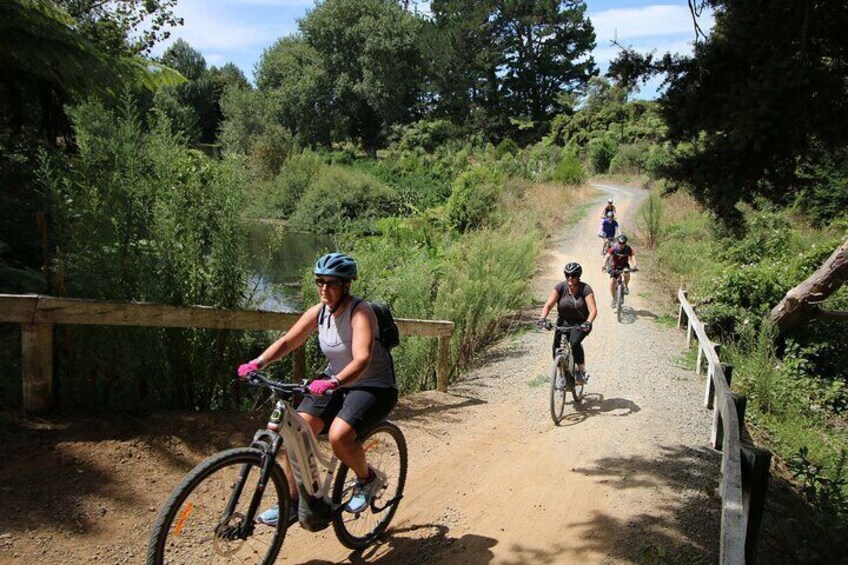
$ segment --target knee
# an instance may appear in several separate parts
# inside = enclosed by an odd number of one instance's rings
[[[333,448],[346,446],[355,441],[356,437],[355,431],[347,426],[343,427],[339,426],[331,426],[328,435],[329,442]]]

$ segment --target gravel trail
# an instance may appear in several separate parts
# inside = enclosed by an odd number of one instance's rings
[[[612,193],[626,234],[634,226],[636,210],[645,193],[641,189],[597,184],[600,195],[578,224],[554,240],[541,260],[536,282],[537,305],[523,316],[528,330],[507,338],[490,350],[474,371],[460,376],[447,394],[428,392],[403,398],[393,415],[408,439],[410,466],[406,494],[386,538],[361,554],[344,549],[329,530],[313,535],[294,527],[289,533],[277,563],[519,564],[530,563],[709,563],[717,561],[720,501],[715,496],[721,457],[707,446],[711,414],[701,406],[703,379],[681,364],[684,341],[680,333],[656,321],[659,305],[645,272],[634,275],[623,321],[618,323],[610,306],[607,276],[601,272],[600,240],[596,237],[603,201]],[[155,513],[182,476],[202,459],[223,448],[244,445],[266,415],[162,414],[143,419],[40,421],[0,429],[0,477],[5,511],[0,514],[0,563],[140,563]],[[584,278],[595,290],[600,311],[591,335],[584,341],[591,378],[581,407],[568,406],[566,419],[556,427],[549,416],[550,333],[531,329],[551,288],[562,278],[562,266],[573,259],[584,265]]]

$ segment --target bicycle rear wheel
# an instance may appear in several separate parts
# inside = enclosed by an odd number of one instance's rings
[[[253,523],[245,523],[249,506],[255,503],[254,513],[257,514],[275,505],[279,505],[281,517],[285,518],[289,503],[288,483],[282,470],[276,462],[272,464],[268,483],[262,493],[257,489],[263,458],[263,452],[254,448],[235,448],[218,453],[201,463],[190,472],[173,492],[157,517],[147,549],[147,565],[169,564],[254,563],[269,565],[275,561],[287,532],[287,520],[281,519],[274,527]]]
[[[562,354],[558,354],[555,358],[551,372],[550,393],[550,402],[551,416],[556,426],[560,423],[563,417],[566,400],[566,390],[568,381],[567,376],[568,358]]]
[[[407,472],[407,448],[404,436],[399,428],[391,422],[385,421],[374,428],[361,439],[369,465],[385,477],[384,485],[374,496],[368,508],[358,513],[347,512],[343,507],[350,500],[357,476],[344,463],[340,466],[334,485],[332,499],[334,507],[340,506],[333,518],[333,526],[337,537],[342,544],[351,549],[362,549],[373,543],[388,527],[402,498]]]

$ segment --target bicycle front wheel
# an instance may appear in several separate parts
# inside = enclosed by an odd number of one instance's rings
[[[374,495],[370,504],[364,511],[357,513],[347,512],[344,507],[350,499],[357,477],[346,465],[342,464],[335,479],[332,498],[333,504],[338,509],[333,518],[333,526],[337,537],[342,544],[351,549],[362,549],[373,543],[388,527],[402,498],[407,474],[407,446],[401,430],[393,423],[386,421],[378,425],[364,436],[361,440],[369,465],[383,477],[384,484]]]
[[[624,298],[624,285],[619,283],[616,288],[616,305],[617,321],[620,322],[622,317],[622,313]]]
[[[566,373],[568,364],[566,358],[560,354],[555,357],[551,373],[550,394],[550,401],[551,417],[557,426],[563,418],[566,400],[566,390],[568,381]]]
[[[175,564],[256,563],[270,565],[275,561],[285,537],[287,526],[286,516],[289,505],[288,481],[278,463],[273,463],[265,490],[257,489],[263,461],[263,452],[254,448],[237,448],[221,452],[204,461],[189,473],[174,491],[160,512],[154,525],[147,551],[147,565]],[[246,518],[252,514],[256,515],[278,504],[281,517],[276,526],[262,525]]]

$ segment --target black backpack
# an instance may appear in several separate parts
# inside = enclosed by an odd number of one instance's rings
[[[387,304],[375,301],[366,301],[358,297],[352,309],[355,310],[361,302],[368,302],[371,306],[374,312],[378,322],[378,333],[377,340],[381,342],[388,352],[400,343],[400,333],[390,308]],[[323,320],[324,312],[325,308],[322,308],[319,314],[319,325]]]
[[[377,339],[383,344],[387,351],[390,351],[400,343],[400,333],[390,308],[387,304],[381,302],[371,301],[369,303],[377,318],[379,335]]]

